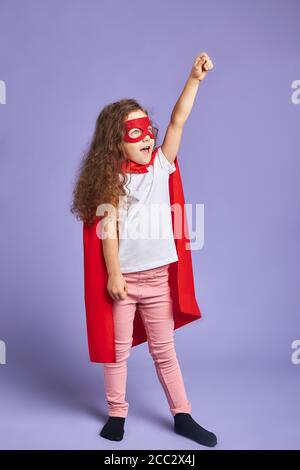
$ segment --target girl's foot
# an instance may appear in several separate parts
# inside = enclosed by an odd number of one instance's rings
[[[109,417],[106,423],[102,429],[100,433],[100,436],[110,440],[119,441],[123,439],[124,431],[124,427],[125,417],[121,417],[109,416]]]
[[[182,435],[193,440],[202,445],[210,447],[214,447],[217,443],[217,438],[215,434],[206,430],[195,421],[189,413],[176,413],[174,416],[174,431],[178,434]]]

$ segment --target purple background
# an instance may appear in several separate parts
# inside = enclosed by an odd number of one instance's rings
[[[300,449],[299,367],[291,362],[291,342],[300,338],[299,303],[299,128],[300,106],[292,103],[292,81],[300,79],[299,28],[300,5],[298,0],[266,1],[129,1],[64,0],[40,1],[2,0],[0,18],[0,79],[7,83],[7,104],[0,105],[1,195],[1,309],[0,338],[7,344],[7,364],[0,366],[1,393],[0,408],[0,447],[7,449],[208,449],[172,432],[173,419],[145,343],[132,349],[128,364],[127,399],[130,405],[123,441],[116,443],[97,436],[107,417],[101,365],[90,363],[88,355],[83,290],[82,226],[69,212],[75,171],[92,134],[97,116],[106,104],[127,97],[134,97],[146,107],[159,128],[159,139],[161,143],[174,105],[181,92],[197,54],[206,50],[215,66],[200,87],[185,129],[178,157],[185,189],[186,202],[205,205],[205,239],[203,249],[192,252],[197,298],[204,318],[176,331],[176,347],[194,417],[199,423],[217,434],[219,443],[216,449]]]

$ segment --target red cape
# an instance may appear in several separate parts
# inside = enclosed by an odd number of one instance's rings
[[[87,331],[90,361],[100,363],[111,363],[116,361],[114,337],[114,328],[112,307],[113,301],[107,290],[108,275],[102,248],[102,242],[96,233],[96,228],[101,218],[97,217],[90,227],[87,223],[83,223],[84,271],[84,290]],[[184,223],[187,227],[184,195],[177,157],[174,161],[177,170],[169,175],[170,205],[176,203],[181,205],[183,217],[181,222],[182,228],[182,238],[174,238],[178,256],[178,261],[171,263],[169,269],[169,281],[173,303],[174,330],[202,317],[195,295],[192,261],[191,252],[185,245],[189,246],[189,239],[184,236]],[[133,328],[133,338],[132,347],[147,341],[147,336],[137,305]],[[172,225],[174,234],[174,214],[172,210]]]

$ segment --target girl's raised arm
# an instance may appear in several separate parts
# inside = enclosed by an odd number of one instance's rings
[[[199,84],[213,67],[213,63],[207,54],[204,52],[197,56],[194,62],[192,69],[181,94],[172,112],[171,117],[161,148],[163,153],[171,164],[175,159],[179,149],[184,125],[191,111],[198,90]]]

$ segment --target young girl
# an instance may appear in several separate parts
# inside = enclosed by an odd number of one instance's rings
[[[174,431],[203,445],[213,447],[217,442],[216,436],[199,425],[191,416],[191,404],[187,396],[174,345],[174,330],[201,317],[195,296],[190,249],[185,246],[188,239],[186,232],[177,236],[176,232],[186,224],[183,191],[177,157],[184,124],[190,113],[199,85],[213,65],[206,52],[196,58],[183,91],[173,110],[168,128],[162,145],[156,148],[157,128],[151,123],[146,110],[134,99],[124,99],[106,106],[99,115],[92,143],[80,169],[78,180],[73,193],[74,199],[71,211],[83,222],[85,298],[90,361],[103,363],[105,391],[108,407],[108,419],[100,433],[102,437],[112,440],[122,440],[124,433],[124,423],[128,413],[129,403],[125,400],[127,373],[127,361],[132,347],[146,341],[155,366],[158,378],[165,393],[174,422]],[[171,212],[171,205],[177,205],[182,211],[178,219]]]

